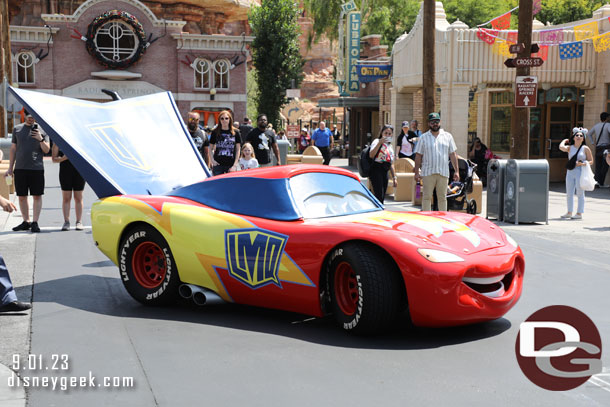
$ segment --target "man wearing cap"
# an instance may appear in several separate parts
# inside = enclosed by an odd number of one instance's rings
[[[5,176],[13,176],[13,169],[16,193],[19,199],[19,205],[23,220],[21,224],[13,228],[14,231],[21,231],[30,230],[34,233],[40,232],[38,221],[42,207],[42,199],[45,183],[44,174],[43,155],[50,151],[49,138],[35,122],[34,118],[26,112],[26,121],[13,129],[9,166]],[[28,195],[33,195],[33,220],[30,224],[29,212]]]
[[[449,171],[448,160],[451,160],[454,169],[458,169],[457,149],[452,135],[440,128],[440,115],[437,113],[429,113],[428,118],[429,130],[421,136],[415,148],[415,155],[416,153],[414,172],[416,181],[423,181],[422,211],[431,211],[432,199],[435,189],[438,200],[439,210],[443,211],[447,210],[446,190],[448,185]],[[454,176],[454,181],[459,181],[459,171],[455,171]]]

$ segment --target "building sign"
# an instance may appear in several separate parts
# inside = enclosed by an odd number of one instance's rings
[[[369,82],[374,82],[379,79],[386,77],[389,75],[392,69],[392,65],[388,64],[380,65],[362,65],[358,64],[357,67],[358,76],[360,82],[368,83]]]
[[[348,27],[347,32],[347,59],[346,57],[347,65],[346,91],[350,93],[356,93],[359,89],[359,83],[357,63],[360,57],[360,39],[361,17],[360,12],[352,11],[348,13],[347,22]]]
[[[350,1],[345,3],[341,5],[341,8],[344,13],[347,13],[351,11],[356,9],[356,6],[354,0],[350,0]]]
[[[516,83],[515,107],[537,107],[537,97],[538,81],[536,76],[516,76]]]

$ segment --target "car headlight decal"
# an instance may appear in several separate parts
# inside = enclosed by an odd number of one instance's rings
[[[429,261],[435,263],[463,262],[464,259],[452,253],[440,250],[419,248],[417,252]]]

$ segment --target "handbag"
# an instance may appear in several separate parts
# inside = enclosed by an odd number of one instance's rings
[[[576,167],[577,157],[580,150],[584,144],[584,142],[578,149],[576,153],[570,158],[566,164],[566,168],[569,170],[573,170]]]
[[[595,181],[593,171],[592,171],[588,161],[587,161],[581,171],[580,179],[579,183],[582,190],[587,191],[593,191],[595,188]]]

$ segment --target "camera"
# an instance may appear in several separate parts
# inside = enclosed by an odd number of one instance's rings
[[[603,151],[603,155],[604,159],[606,158],[610,151],[610,150],[607,149]]]

